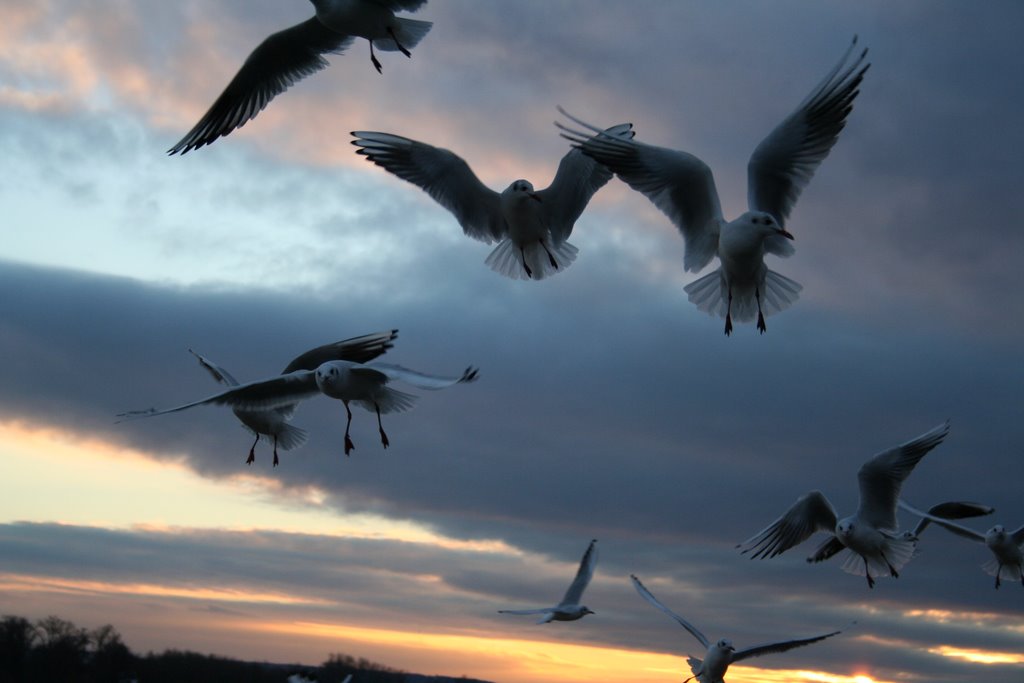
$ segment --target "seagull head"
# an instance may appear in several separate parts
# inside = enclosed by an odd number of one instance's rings
[[[853,520],[849,518],[845,518],[837,523],[835,531],[840,540],[845,542],[854,532],[854,524]]]
[[[1006,536],[1005,526],[997,524],[987,531],[985,537],[986,544],[990,546],[997,545],[1003,542]]]
[[[514,195],[526,196],[538,202],[542,202],[541,198],[534,190],[532,183],[524,179],[518,179],[511,184],[506,190],[505,192]]]
[[[727,638],[723,638],[718,641],[714,646],[720,650],[735,652],[735,648],[733,645],[731,640]]]
[[[751,211],[747,214],[749,222],[754,229],[765,237],[777,235],[781,236],[790,240],[794,239],[793,235],[783,228],[774,217],[770,213],[761,211]]]
[[[580,611],[581,615],[593,614],[597,614],[596,613],[585,606],[581,606]]]

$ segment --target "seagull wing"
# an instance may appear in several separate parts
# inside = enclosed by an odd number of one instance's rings
[[[322,54],[343,52],[353,40],[353,36],[338,33],[326,27],[315,17],[302,23],[271,35],[250,54],[239,71],[203,117],[182,139],[169,150],[169,154],[184,153],[211,143],[251,120],[276,96],[298,81],[326,67],[328,63]]]
[[[568,239],[576,222],[595,193],[609,181],[613,174],[609,169],[578,149],[573,148],[562,158],[555,176],[550,186],[536,193],[540,199],[547,224],[553,238],[559,242]],[[603,134],[615,138],[632,139],[635,134],[632,129],[632,124],[625,123],[606,129]]]
[[[903,482],[909,475],[920,460],[931,450],[942,442],[949,432],[949,421],[906,443],[878,454],[864,464],[858,472],[860,495],[860,502],[857,513],[858,518],[877,528],[895,530],[897,526],[896,513],[897,502]]]
[[[152,409],[127,412],[117,415],[124,420],[155,416],[185,410],[199,405],[214,404],[226,405],[240,410],[251,411],[267,410],[290,405],[320,393],[316,383],[314,371],[301,371],[265,380],[242,384],[215,395],[196,401],[172,408],[160,410]]]
[[[911,535],[917,538],[931,522],[929,516],[937,517],[948,520],[959,519],[989,515],[995,511],[993,507],[977,503],[958,501],[950,501],[937,504],[928,509],[927,515],[922,515],[919,511],[904,500],[898,499],[898,506],[922,518],[915,528]]]
[[[915,531],[915,537],[926,526],[925,522],[934,523],[943,527],[955,534],[966,538],[984,543],[985,541],[985,534],[973,530],[951,521],[948,519],[929,512],[922,511],[912,506],[904,500],[899,499],[897,504],[901,508],[917,516],[921,517],[921,522]]]
[[[468,236],[488,243],[505,238],[507,228],[500,206],[500,194],[484,186],[465,161],[451,151],[392,134],[364,131],[352,131],[356,139],[351,142],[358,147],[357,153],[400,178],[418,186],[454,215]]]
[[[560,602],[560,605],[578,605],[587,586],[592,579],[598,558],[598,554],[596,546],[597,540],[593,539],[590,543],[581,560],[576,576]]]
[[[188,350],[198,361],[203,368],[208,371],[211,376],[218,382],[227,386],[238,386],[239,382],[226,370],[203,356],[190,349]]]
[[[393,341],[397,336],[398,330],[394,329],[351,338],[314,348],[305,352],[294,359],[284,368],[282,375],[298,370],[314,370],[324,363],[333,360],[343,360],[358,363],[365,363],[381,355],[393,347]]]
[[[460,383],[467,383],[475,381],[478,375],[478,370],[470,366],[458,377],[445,377],[430,375],[409,369],[398,365],[374,362],[366,365],[365,367],[383,374],[389,380],[398,380],[422,389],[431,390],[439,390]]]
[[[769,212],[782,227],[798,198],[820,164],[828,155],[843,128],[865,73],[870,65],[864,63],[866,48],[847,65],[857,43],[856,36],[840,61],[794,112],[781,122],[756,148],[748,164],[748,201],[750,209]]]
[[[630,575],[633,584],[639,594],[648,602],[675,620],[697,639],[704,648],[708,648],[710,644],[705,635],[693,625],[683,618],[675,613],[655,598],[635,575]]]
[[[1010,534],[1015,544],[1020,545],[1024,544],[1024,526],[1022,526]]]
[[[604,134],[601,130],[576,118],[559,108],[561,113],[597,135],[572,129],[556,122],[564,137],[585,153],[611,170],[632,188],[648,197],[682,232],[685,242],[684,268],[688,271],[697,271],[707,265],[717,252],[719,231],[722,218],[721,206],[711,170],[703,161],[688,153],[649,145],[633,140]]]
[[[498,610],[498,613],[520,615],[548,614],[553,612],[554,608],[541,608],[537,609],[515,610]]]
[[[743,554],[753,551],[750,559],[774,557],[802,542],[818,531],[833,532],[837,521],[835,510],[825,496],[818,491],[812,491],[798,499],[790,509],[770,525],[739,545]]]
[[[784,652],[799,647],[811,644],[839,634],[842,631],[836,631],[810,638],[792,640],[754,646],[733,652],[732,661],[735,662],[749,658],[756,657],[768,654]]]

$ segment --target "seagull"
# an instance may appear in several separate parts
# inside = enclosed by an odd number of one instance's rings
[[[484,262],[495,271],[510,278],[540,280],[563,270],[575,260],[578,249],[567,241],[577,221],[593,195],[611,179],[612,172],[578,150],[572,150],[562,158],[551,186],[536,192],[532,183],[523,179],[516,180],[499,194],[482,184],[466,162],[451,151],[392,134],[366,131],[353,131],[357,153],[396,176],[419,187],[455,216],[466,235],[486,243],[499,242]],[[633,137],[632,124],[625,123],[607,129],[601,134],[615,140],[628,140]]]
[[[200,405],[221,404],[245,411],[266,411],[291,405],[320,394],[341,400],[345,406],[347,417],[344,446],[346,456],[355,448],[349,434],[352,415],[349,406],[350,401],[376,413],[382,445],[387,449],[390,443],[381,423],[381,413],[398,412],[410,409],[417,397],[391,388],[387,384],[396,380],[427,390],[438,390],[455,384],[474,382],[477,378],[478,370],[470,366],[459,377],[439,377],[418,372],[401,366],[376,362],[363,363],[341,360],[329,360],[312,369],[299,369],[268,379],[238,385],[218,394],[169,409],[132,411],[118,415],[124,419],[134,419],[176,412]]]
[[[302,446],[308,438],[305,431],[288,423],[298,404],[293,404],[266,410],[247,410],[239,408],[232,409],[237,418],[256,436],[245,463],[251,465],[255,459],[255,447],[261,435],[273,437],[273,467],[279,465],[278,448],[279,443],[284,451]],[[343,360],[359,362],[367,362],[379,356],[392,347],[398,331],[395,329],[352,338],[319,347],[305,352],[290,362],[282,373],[305,369],[315,369],[322,362],[329,360]],[[236,387],[240,384],[227,370],[189,348],[203,368],[207,370],[216,381],[230,387]]]
[[[633,584],[639,594],[652,605],[672,618],[685,628],[707,650],[703,660],[689,656],[688,661],[693,675],[682,683],[695,679],[700,683],[724,683],[724,677],[731,664],[748,658],[782,652],[817,642],[841,633],[839,630],[813,637],[759,645],[741,650],[736,650],[730,639],[724,638],[712,644],[700,630],[665,606],[652,595],[635,575],[630,575]]]
[[[184,153],[208,144],[242,126],[267,106],[272,99],[300,80],[329,66],[323,54],[342,54],[356,37],[368,39],[372,64],[380,74],[382,66],[374,53],[374,47],[384,51],[399,51],[411,58],[410,49],[415,47],[430,30],[433,23],[394,16],[397,11],[416,11],[428,0],[311,0],[315,8],[314,17],[268,37],[250,54],[239,71],[203,117],[182,139],[169,150],[168,154]]]
[[[598,557],[596,545],[597,540],[593,539],[590,543],[581,560],[576,576],[560,602],[553,607],[523,610],[498,610],[499,614],[532,615],[539,614],[543,615],[537,623],[542,624],[554,621],[575,621],[595,612],[580,603],[582,595],[593,576]]]
[[[783,120],[755,149],[748,164],[748,211],[733,221],[725,221],[711,168],[692,154],[605,135],[559,107],[560,112],[577,124],[599,134],[594,137],[556,122],[563,136],[588,155],[611,169],[628,185],[648,197],[680,229],[685,241],[684,270],[698,272],[717,255],[721,267],[684,287],[691,301],[702,311],[725,318],[725,335],[731,335],[734,320],[753,321],[756,312],[758,331],[766,332],[764,316],[785,309],[797,299],[802,285],[765,267],[763,258],[766,253],[788,258],[794,251],[791,234],[784,224],[798,197],[837,140],[869,65],[864,63],[866,49],[847,64],[857,42],[856,36],[841,60],[793,113]]]
[[[995,589],[1001,588],[1001,579],[1020,581],[1024,586],[1024,572],[1021,567],[1024,563],[1024,525],[1009,533],[1003,525],[995,525],[986,532],[982,533],[963,526],[940,516],[923,512],[900,500],[899,505],[904,509],[921,517],[921,524],[934,523],[957,535],[985,544],[995,557],[982,567],[990,575],[995,577]]]
[[[802,542],[818,531],[830,532],[830,536],[806,561],[819,562],[830,558],[844,549],[849,551],[842,568],[849,573],[865,575],[869,588],[875,587],[873,575],[899,577],[898,570],[912,558],[918,539],[897,533],[896,508],[902,484],[922,458],[945,439],[949,430],[949,421],[908,442],[878,454],[861,466],[858,475],[860,502],[855,514],[838,520],[834,507],[820,491],[813,491],[799,498],[790,509],[770,525],[739,545],[744,554],[753,551],[751,558],[772,558]]]

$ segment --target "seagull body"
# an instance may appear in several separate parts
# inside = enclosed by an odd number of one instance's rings
[[[521,615],[543,615],[537,623],[542,624],[554,621],[574,621],[594,612],[580,602],[582,595],[593,575],[598,557],[596,546],[596,538],[590,543],[582,558],[574,580],[558,605],[553,607],[523,610],[499,610],[499,613]]]
[[[384,51],[400,51],[411,57],[409,49],[415,47],[431,28],[432,23],[396,17],[395,11],[415,11],[425,4],[427,0],[311,0],[316,10],[314,17],[268,37],[250,54],[239,71],[203,117],[184,137],[169,150],[169,154],[184,153],[208,144],[242,126],[266,107],[272,99],[300,80],[329,66],[324,54],[342,54],[357,36],[370,42],[371,61],[379,73],[381,66],[374,53],[374,47]]]
[[[562,158],[554,179],[548,188],[536,191],[529,181],[521,179],[515,181],[499,194],[483,185],[466,162],[451,151],[392,134],[367,131],[353,131],[357,153],[396,176],[418,186],[454,215],[467,235],[487,243],[499,242],[485,262],[496,272],[511,278],[539,280],[563,270],[575,260],[578,249],[567,241],[576,222],[594,194],[610,180],[612,172],[578,150],[572,150]],[[602,133],[614,139],[630,139],[634,135],[631,124],[619,124]]]
[[[345,434],[345,452],[347,456],[354,447],[349,434],[352,416],[349,403],[355,403],[365,409],[376,413],[382,444],[386,449],[390,444],[381,424],[380,413],[399,412],[409,409],[417,397],[387,386],[392,381],[401,381],[422,389],[435,390],[461,383],[473,382],[477,377],[477,370],[471,367],[458,377],[439,377],[418,372],[396,365],[374,362],[365,363],[343,360],[326,360],[312,369],[294,369],[273,378],[238,385],[206,398],[169,409],[133,411],[118,416],[130,419],[152,416],[181,411],[198,405],[220,404],[244,411],[268,411],[293,405],[301,401],[320,394],[341,400],[345,406],[348,419]]]
[[[802,542],[818,531],[830,532],[831,536],[808,558],[807,562],[818,562],[828,559],[846,548],[849,552],[842,569],[850,573],[866,576],[869,589],[874,587],[874,576],[899,576],[898,572],[913,556],[918,538],[899,533],[896,517],[897,502],[903,483],[920,460],[947,437],[950,424],[946,422],[913,440],[878,454],[862,465],[858,473],[860,504],[854,515],[839,519],[830,502],[817,490],[803,496],[781,517],[740,545],[744,554],[752,552],[751,558],[772,558]]]
[[[837,631],[809,638],[784,641],[756,646],[737,651],[731,640],[724,638],[712,644],[699,629],[664,605],[654,597],[635,575],[631,575],[631,580],[638,593],[652,605],[672,618],[685,628],[707,650],[703,660],[690,656],[688,660],[693,676],[699,683],[724,683],[724,677],[729,666],[738,661],[767,654],[783,652],[820,641],[841,633]]]
[[[733,319],[746,322],[756,319],[759,332],[766,331],[764,316],[788,308],[798,297],[802,285],[765,267],[764,254],[787,257],[794,253],[791,236],[784,224],[802,191],[838,139],[867,68],[865,49],[847,65],[856,43],[856,38],[840,61],[794,112],[781,122],[756,148],[748,163],[748,202],[750,210],[733,221],[725,221],[711,169],[693,154],[602,135],[595,127],[559,109],[567,118],[599,135],[593,135],[556,124],[575,146],[616,173],[626,183],[649,198],[679,229],[685,240],[684,270],[698,272],[718,255],[721,267],[684,287],[691,301],[702,311],[725,318],[725,335],[731,335]]]
[[[922,524],[929,522],[939,525],[955,534],[974,541],[984,543],[995,557],[982,567],[988,574],[995,577],[995,588],[1000,588],[1002,579],[1021,582],[1024,586],[1024,525],[1010,533],[1003,525],[995,525],[984,533],[979,532],[951,521],[947,518],[920,511],[901,500],[899,504],[902,508],[922,518]]]
[[[232,406],[233,413],[256,437],[250,450],[246,463],[251,465],[255,459],[255,447],[261,435],[273,438],[273,467],[279,465],[278,446],[287,451],[301,446],[307,441],[307,432],[289,423],[298,405],[293,403],[266,410],[248,410]],[[321,346],[305,352],[288,363],[283,373],[306,369],[314,369],[327,360],[344,360],[360,362],[367,362],[381,355],[391,348],[397,335],[397,329],[360,336]],[[189,349],[204,369],[208,371],[215,380],[228,387],[236,387],[240,384],[230,372],[207,358]]]

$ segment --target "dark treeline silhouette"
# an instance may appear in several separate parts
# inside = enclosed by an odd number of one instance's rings
[[[486,683],[464,678],[428,677],[410,674],[363,659],[341,654],[333,654],[319,667],[297,664],[281,664],[246,662],[212,655],[170,650],[157,654],[136,655],[125,645],[116,629],[108,624],[90,631],[53,615],[33,622],[18,616],[4,616],[0,621],[0,683],[219,683],[285,683],[292,675],[320,683],[339,683],[350,673],[355,683]]]

